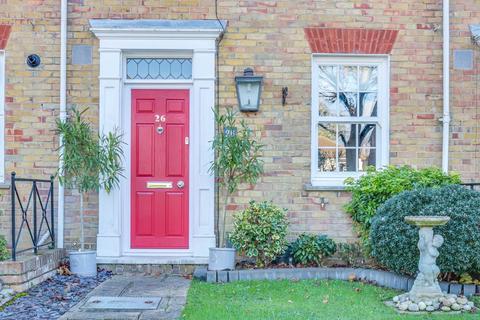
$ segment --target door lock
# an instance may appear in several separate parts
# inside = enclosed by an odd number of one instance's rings
[[[157,126],[157,130],[156,128],[158,134],[162,134],[164,132],[164,128],[160,126],[158,128]]]
[[[177,187],[181,189],[183,188],[185,184],[184,181],[181,180],[177,182]]]

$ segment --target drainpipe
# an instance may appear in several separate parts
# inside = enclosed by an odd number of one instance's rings
[[[449,87],[450,55],[450,51],[449,40],[450,42],[449,28],[450,24],[449,19],[449,0],[443,0],[443,116],[441,120],[443,124],[442,159],[442,170],[446,173],[448,173],[449,155],[449,127],[451,119],[450,116],[450,106],[449,102],[450,96]]]
[[[68,14],[67,0],[61,0],[61,17],[60,36],[61,40],[60,49],[60,112],[59,116],[61,121],[65,121],[66,117],[66,86],[67,80],[66,75],[67,36],[67,12]],[[58,213],[57,222],[58,226],[57,237],[57,247],[62,248],[64,247],[64,187],[59,183],[58,190]],[[59,167],[63,166],[61,157],[59,163]],[[62,143],[62,138],[60,135],[60,146]]]

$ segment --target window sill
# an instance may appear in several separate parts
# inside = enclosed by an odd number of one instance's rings
[[[303,188],[305,192],[306,190],[307,192],[324,191],[345,191],[347,187],[343,186],[326,186],[328,185],[322,186],[317,186],[313,185],[310,183],[306,183]]]
[[[9,182],[0,182],[0,190],[10,189],[11,186]]]

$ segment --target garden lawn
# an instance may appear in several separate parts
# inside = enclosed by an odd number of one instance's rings
[[[480,319],[480,314],[444,315],[400,315],[395,311],[384,305],[383,301],[388,300],[399,292],[358,282],[310,280],[298,281],[284,280],[282,281],[245,281],[222,284],[212,284],[203,282],[193,281],[187,297],[187,304],[184,310],[182,319],[204,319],[209,320],[220,319],[225,320],[234,319],[251,320],[270,319],[324,319],[333,320],[337,319],[346,320],[351,319],[382,320],[397,319],[401,320],[448,319]]]

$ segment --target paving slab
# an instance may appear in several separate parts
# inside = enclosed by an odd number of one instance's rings
[[[180,318],[184,306],[186,302],[186,297],[191,281],[183,277],[172,275],[150,276],[134,275],[136,276],[115,276],[103,283],[92,291],[81,301],[60,318],[62,320],[75,320],[79,319],[86,320],[97,320],[116,319],[120,320],[141,319],[155,319],[170,320]]]
[[[95,296],[91,296],[87,301],[81,308],[87,310],[109,310],[114,311],[119,310],[126,311],[149,310],[154,310],[158,309],[161,298],[155,297],[115,297]]]

